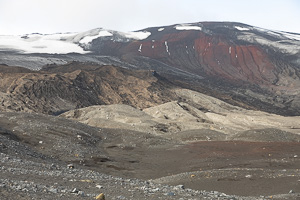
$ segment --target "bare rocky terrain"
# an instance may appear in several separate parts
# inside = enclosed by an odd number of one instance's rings
[[[58,116],[23,112],[0,112],[0,134],[1,168],[0,193],[4,199],[95,199],[100,193],[104,193],[107,199],[273,199],[298,199],[300,179],[299,167],[300,137],[299,131],[300,125],[299,116],[290,117],[249,110],[229,104],[215,98],[187,89],[170,87],[168,92],[178,99],[163,103],[154,103],[149,107],[139,108],[123,104],[97,105],[71,110]]]
[[[189,142],[181,137],[172,138],[158,132],[156,134],[116,128],[99,128],[58,117],[37,114],[17,113],[1,113],[0,117],[1,127],[1,172],[1,194],[4,199],[20,198],[25,199],[93,199],[100,193],[105,193],[107,199],[205,199],[266,199],[270,198],[279,199],[297,199],[299,195],[299,142],[293,141],[300,136],[294,134],[286,136],[284,142],[278,140],[283,137],[279,134],[274,141],[262,142],[253,142],[229,140],[218,132],[210,130],[194,130],[187,133],[192,133],[194,142]],[[72,163],[73,169],[67,167]],[[200,137],[195,141],[195,136]],[[255,135],[256,140],[260,139]],[[209,136],[211,141],[207,141]]]
[[[92,64],[71,63],[63,66],[49,66],[39,71],[33,71],[22,68],[0,65],[0,75],[1,79],[0,86],[0,95],[1,99],[0,110],[5,111],[17,111],[45,113],[55,115],[72,109],[94,105],[110,104],[114,104],[118,103],[131,105],[135,107],[142,108],[148,107],[170,101],[176,95],[169,91],[174,85],[153,72],[149,70],[140,70],[134,71],[118,67],[110,66],[103,66]]]

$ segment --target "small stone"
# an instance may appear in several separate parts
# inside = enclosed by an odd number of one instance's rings
[[[68,163],[67,168],[72,169],[74,168],[74,165],[73,164],[69,164]]]
[[[39,141],[39,144],[42,144],[43,142],[44,141]]]
[[[16,188],[18,190],[22,190],[22,188],[19,184]]]
[[[52,163],[50,167],[53,169],[57,169],[56,165]]]
[[[96,185],[96,188],[101,189],[105,188],[104,187],[100,185]]]
[[[297,158],[298,156],[299,155],[294,155],[294,158]]]
[[[150,191],[154,193],[159,191],[161,189],[158,188],[154,188],[156,189],[153,189]]]
[[[252,175],[247,175],[244,177],[248,178],[252,178]]]
[[[294,193],[294,191],[292,190],[290,190],[289,193],[290,194]]]
[[[81,196],[84,196],[84,192],[82,191],[78,191],[78,193],[77,194]]]
[[[176,194],[172,192],[169,192],[164,195],[168,196],[175,196]]]
[[[90,183],[93,181],[88,179],[86,180],[80,180],[81,182],[85,182]]]
[[[58,190],[55,188],[51,188],[50,187],[49,192],[55,193],[58,193]]]
[[[98,197],[97,195],[95,199],[98,200],[105,200],[105,195],[102,193],[98,195]]]
[[[178,185],[173,188],[176,190],[185,189],[184,185]]]
[[[77,188],[75,188],[70,192],[73,193],[78,193],[78,192]]]

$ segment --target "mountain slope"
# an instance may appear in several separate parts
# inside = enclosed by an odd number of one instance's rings
[[[111,65],[135,69],[155,70],[159,74],[179,85],[211,95],[231,103],[237,103],[246,107],[253,108],[279,114],[290,115],[300,115],[300,34],[268,30],[239,23],[229,22],[200,22],[188,24],[178,24],[169,26],[149,28],[135,32],[125,33],[102,29],[96,29],[81,33],[58,34],[50,35],[31,34],[22,36],[7,38],[1,36],[0,43],[0,61],[5,64],[23,66],[30,68],[39,69],[43,66],[51,63],[64,64],[73,61],[88,62]]]

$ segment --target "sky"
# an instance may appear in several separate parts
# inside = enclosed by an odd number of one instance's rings
[[[234,21],[269,29],[300,33],[300,0],[0,0],[0,35],[19,35],[29,33],[37,33],[81,32],[96,28],[102,28],[120,31],[133,31],[151,27],[161,26],[182,23],[188,23],[206,21]]]

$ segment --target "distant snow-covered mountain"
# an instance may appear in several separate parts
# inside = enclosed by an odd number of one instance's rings
[[[80,33],[46,34],[30,34],[19,36],[0,36],[0,63],[12,66],[20,66],[38,70],[45,65],[54,64],[66,64],[73,61],[95,63],[103,65],[112,65],[127,68],[153,70],[167,78],[192,86],[196,91],[204,88],[216,96],[220,93],[226,93],[229,99],[236,99],[254,107],[283,114],[300,114],[300,34],[269,30],[240,23],[230,22],[200,22],[198,23],[180,24],[158,27],[152,27],[133,32],[121,32],[99,28]]]
[[[152,34],[156,35],[156,33],[147,29],[142,31],[130,32],[122,32],[99,28],[88,31],[79,33],[68,33],[42,34],[36,33],[16,36],[6,35],[0,35],[0,50],[3,51],[8,50],[26,54],[35,53],[58,54],[78,53],[81,54],[92,53],[89,48],[93,41],[102,38],[106,38],[115,42],[128,42],[134,40],[145,40]],[[257,27],[253,27],[241,24],[230,27],[230,26],[225,27],[238,33],[237,39],[243,41],[254,42],[280,49],[286,53],[295,54],[300,52],[299,47],[292,47],[293,44],[299,45],[300,41],[300,34],[269,30]],[[211,32],[203,24],[199,23],[197,24],[177,24],[170,27],[175,30],[180,31],[196,31]],[[161,27],[157,28],[157,32],[162,32],[171,26],[167,27]],[[137,50],[142,51],[139,47]]]
[[[108,31],[100,28],[80,33],[68,33],[46,34],[40,34],[36,33],[23,35],[19,36],[0,36],[0,50],[5,50],[16,51],[20,53],[30,54],[31,53],[61,54],[76,53],[82,54],[91,53],[88,50],[88,45],[94,40],[103,37],[108,37],[113,38],[115,34],[120,39],[117,41],[122,41],[127,42],[131,40],[142,40],[148,37],[151,33],[146,31],[136,32],[121,32],[109,30]]]

